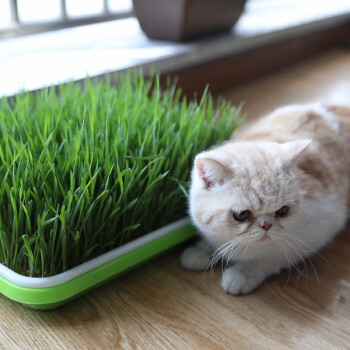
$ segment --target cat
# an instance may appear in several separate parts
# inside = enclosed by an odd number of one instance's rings
[[[337,233],[345,226],[350,206],[350,108],[341,106],[328,106],[319,104],[283,106],[248,127],[238,129],[232,140],[197,155],[193,166],[189,199],[189,210],[192,221],[203,237],[196,245],[186,248],[180,256],[180,264],[187,270],[204,270],[222,260],[224,268],[221,283],[224,291],[233,295],[248,293],[258,287],[267,277],[277,274],[284,268],[290,268],[314,254],[332,240]]]

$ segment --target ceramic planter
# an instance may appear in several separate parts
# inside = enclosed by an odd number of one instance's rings
[[[230,29],[236,22],[243,11],[246,0],[133,0],[134,12],[139,21],[141,28],[149,38],[174,41],[184,41],[192,38]]]
[[[188,218],[185,218],[132,241],[122,246],[60,274],[50,277],[39,278],[35,277],[27,277],[19,274],[0,264],[0,292],[9,298],[33,309],[44,310],[55,308],[104,283],[171,248],[195,236],[196,232],[195,228],[191,226]]]

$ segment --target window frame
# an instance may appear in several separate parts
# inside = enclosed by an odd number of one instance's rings
[[[66,6],[66,0],[60,0],[61,14],[60,19],[56,20],[28,24],[22,23],[19,18],[18,5],[18,0],[10,0],[10,11],[12,23],[10,27],[0,30],[0,40],[3,39],[34,34],[39,33],[73,27],[115,20],[122,19],[134,16],[133,10],[128,11],[114,12],[111,11],[108,4],[108,0],[103,0],[104,7],[103,8],[103,13],[85,16],[77,18],[68,16]]]

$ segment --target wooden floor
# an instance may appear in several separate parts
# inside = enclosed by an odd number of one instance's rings
[[[319,257],[313,259],[318,278],[310,265],[305,273],[309,278],[299,277],[296,270],[289,275],[287,271],[270,280],[250,295],[236,297],[224,294],[219,285],[220,269],[213,274],[194,273],[182,270],[178,263],[179,250],[170,253],[74,301],[60,309],[48,312],[36,312],[28,310],[0,295],[0,345],[2,349],[194,349],[338,349],[350,349],[350,228],[340,235],[333,244],[322,252],[324,260]],[[244,109],[250,119],[279,105],[317,100],[332,101],[350,101],[350,51],[339,49],[226,93],[226,97],[235,102],[245,101]]]

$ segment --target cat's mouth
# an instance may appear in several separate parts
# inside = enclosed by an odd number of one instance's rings
[[[271,240],[271,237],[266,233],[255,242],[263,242]]]

